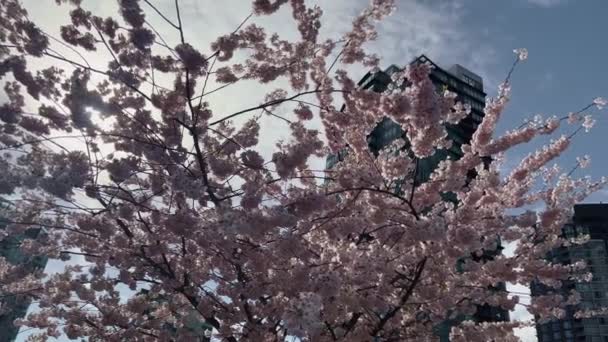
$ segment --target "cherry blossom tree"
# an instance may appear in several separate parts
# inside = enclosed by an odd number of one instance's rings
[[[585,279],[585,264],[557,265],[543,259],[548,251],[567,242],[560,234],[574,204],[602,186],[606,180],[575,179],[558,168],[547,168],[569,145],[574,136],[594,123],[588,112],[607,103],[599,97],[579,112],[559,118],[535,119],[501,136],[495,135],[496,125],[510,99],[511,73],[528,52],[519,48],[512,70],[485,107],[485,117],[460,159],[443,160],[425,183],[416,182],[417,161],[450,146],[444,124],[460,122],[469,112],[451,93],[438,94],[428,76],[430,65],[410,66],[393,76],[394,87],[381,94],[359,89],[347,69],[355,64],[373,70],[380,59],[365,50],[365,44],[377,37],[376,24],[393,11],[396,1],[375,0],[353,20],[351,29],[340,37],[321,38],[322,10],[301,0],[253,0],[251,14],[235,30],[203,44],[186,39],[178,0],[170,13],[147,0],[118,0],[117,16],[105,18],[87,10],[81,0],[56,0],[57,5],[69,7],[70,21],[61,26],[57,38],[32,21],[18,0],[0,1],[0,76],[3,80],[5,99],[0,107],[0,194],[14,205],[5,234],[17,234],[32,226],[45,227],[45,239],[25,242],[22,250],[61,259],[84,258],[82,262],[37,283],[32,294],[40,308],[17,324],[41,329],[32,341],[65,334],[72,339],[86,337],[90,341],[192,341],[186,320],[194,316],[211,328],[206,336],[227,341],[277,341],[295,337],[312,341],[420,341],[433,339],[433,328],[447,319],[473,314],[478,306],[486,304],[509,310],[520,303],[518,296],[491,288],[502,282],[528,284],[534,280],[557,288],[563,279]],[[232,113],[215,112],[209,96],[241,82],[252,82],[270,89],[258,104]],[[512,331],[526,322],[477,323],[466,320],[452,328],[452,341],[516,341]],[[560,125],[572,131],[525,157],[509,175],[501,178],[498,168],[504,152],[539,136],[555,134]],[[407,136],[373,156],[365,139],[375,125],[387,116],[402,127]],[[533,299],[528,309],[542,319],[561,316],[566,305],[576,303],[577,294],[567,297],[550,294]],[[299,36],[288,39],[252,22],[280,11],[290,11]],[[273,151],[260,149],[262,117],[271,117],[284,123],[290,137],[277,141]],[[513,256],[498,255],[488,261],[462,257],[496,249],[498,236],[504,242],[519,241]],[[344,159],[330,170],[315,169],[312,162],[342,150]],[[5,262],[0,262],[0,287],[16,279]],[[541,212],[510,213],[539,201],[546,205]],[[149,17],[161,18],[166,27],[151,26]],[[91,57],[109,56],[101,63],[93,63]],[[164,38],[166,31],[178,39]]]

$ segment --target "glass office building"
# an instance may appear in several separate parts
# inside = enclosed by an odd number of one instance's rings
[[[559,290],[550,289],[538,283],[531,284],[532,296],[545,294],[551,291],[567,295],[572,290],[579,292],[582,298],[579,305],[567,308],[565,318],[536,325],[538,340],[542,342],[608,342],[608,316],[578,319],[573,316],[578,309],[598,309],[608,307],[608,204],[582,204],[574,206],[574,215],[572,221],[563,228],[564,237],[575,237],[589,234],[590,240],[584,244],[557,248],[549,253],[548,257],[553,263],[570,264],[581,260],[587,262],[588,270],[594,275],[590,282],[578,282],[570,281],[564,282]]]
[[[451,148],[447,150],[437,150],[433,156],[418,161],[418,181],[426,181],[440,161],[449,158],[459,159],[462,155],[461,146],[470,142],[473,134],[483,118],[486,94],[483,89],[483,81],[481,77],[458,64],[452,66],[446,70],[441,68],[423,54],[410,63],[429,63],[432,67],[430,78],[440,93],[447,89],[457,95],[457,101],[471,105],[471,113],[464,119],[456,125],[446,125],[449,139],[453,142]],[[406,137],[400,126],[389,118],[384,118],[367,137],[371,152],[376,153],[397,139]],[[376,92],[382,92],[386,90],[391,82],[391,75],[403,69],[395,65],[391,65],[386,70],[373,73],[369,72],[358,82],[358,86],[363,89],[367,89]],[[326,167],[330,168],[342,158],[341,154],[329,156]]]

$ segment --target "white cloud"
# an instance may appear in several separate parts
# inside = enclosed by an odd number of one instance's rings
[[[507,283],[507,290],[513,294],[520,297],[520,304],[515,306],[514,310],[510,312],[510,317],[511,321],[532,322],[534,318],[528,311],[524,305],[530,304],[530,291],[529,287],[524,285]],[[530,342],[537,341],[536,332],[534,327],[527,327],[523,328],[515,329],[515,334],[524,342]]]
[[[530,304],[530,289],[527,285],[507,283],[507,289],[511,296],[519,296],[519,304],[515,306],[514,310],[509,313],[511,321],[528,322],[533,322],[534,318],[532,314],[529,313],[525,305]],[[533,342],[537,341],[536,332],[534,327],[527,327],[523,328],[515,329],[515,334],[524,342]],[[503,252],[505,256],[512,257],[517,246],[517,242],[506,243],[504,251]]]
[[[522,342],[534,342],[538,341],[535,328],[533,327],[527,327],[523,328],[520,328],[515,330],[515,335],[519,337]]]
[[[404,65],[420,54],[425,54],[433,60],[446,67],[454,63],[462,64],[486,79],[494,78],[492,67],[496,56],[496,51],[485,43],[481,33],[470,30],[465,20],[467,10],[461,1],[447,1],[433,2],[432,1],[397,1],[398,9],[392,16],[378,25],[379,38],[368,46],[382,58],[382,66],[393,64]],[[221,6],[203,5],[200,1],[185,0],[182,5],[188,9],[184,22],[190,27],[188,35],[197,43],[209,42],[209,38],[221,33],[230,32],[250,12],[241,0],[223,0]],[[352,20],[369,2],[369,0],[330,1],[310,0],[323,8],[323,26],[320,32],[324,38],[336,38],[350,28]],[[296,33],[294,25],[290,24],[291,11],[286,8],[275,17],[254,17],[250,21],[262,24],[270,30],[292,38]],[[172,11],[171,6],[167,6],[167,11]],[[204,43],[198,45],[205,48]]]
[[[493,68],[496,58],[496,51],[480,38],[484,32],[476,32],[470,29],[466,22],[467,11],[460,1],[444,2],[434,5],[426,1],[399,2],[399,7],[396,13],[380,26],[380,35],[378,41],[371,45],[382,57],[384,63],[403,65],[422,53],[444,67],[448,67],[456,62],[470,69],[484,78],[485,83],[491,87],[497,83]]]

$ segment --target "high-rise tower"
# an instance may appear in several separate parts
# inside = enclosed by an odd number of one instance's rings
[[[571,221],[563,227],[562,234],[567,238],[579,237],[583,235],[588,235],[590,239],[584,244],[557,248],[549,253],[548,259],[554,263],[569,264],[579,261],[585,261],[593,276],[590,282],[579,282],[569,281],[563,282],[561,289],[551,289],[539,283],[532,283],[531,288],[532,296],[542,295],[551,292],[568,296],[571,290],[576,290],[581,296],[581,301],[578,305],[566,308],[566,316],[562,319],[543,323],[536,326],[538,341],[543,342],[554,342],[558,341],[573,342],[608,342],[608,316],[602,316],[590,318],[576,318],[574,314],[578,309],[587,309],[596,310],[608,307],[608,204],[580,204],[574,206],[574,215]]]
[[[428,63],[433,67],[429,77],[435,85],[438,92],[449,90],[457,95],[457,100],[472,107],[470,114],[456,125],[446,125],[448,136],[452,143],[451,149],[445,150],[437,150],[433,156],[419,160],[417,174],[420,181],[425,181],[441,160],[449,158],[459,159],[462,155],[461,146],[470,142],[473,134],[484,116],[485,98],[486,94],[483,89],[483,80],[480,76],[457,64],[446,70],[441,68],[424,55],[422,55],[412,61],[411,64]],[[404,133],[400,126],[388,118],[384,118],[368,136],[368,143],[373,153],[377,152],[382,149],[396,139],[404,137]],[[386,70],[373,73],[369,72],[357,83],[360,88],[378,92],[386,90],[391,82],[391,75],[402,69],[395,65],[391,65]],[[328,157],[327,168],[332,167],[340,158],[339,154]]]

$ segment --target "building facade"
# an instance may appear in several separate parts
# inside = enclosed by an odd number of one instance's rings
[[[451,149],[438,149],[433,156],[419,160],[416,172],[418,181],[422,182],[426,181],[439,162],[448,158],[459,159],[462,155],[461,146],[470,142],[474,132],[483,119],[486,94],[483,87],[483,78],[460,65],[456,64],[444,70],[423,54],[412,61],[411,64],[428,63],[433,67],[429,76],[439,93],[448,90],[457,95],[457,101],[471,105],[471,113],[456,125],[446,125],[448,136],[452,143]],[[371,151],[376,153],[397,139],[406,137],[400,126],[389,118],[384,118],[368,136],[368,143]],[[384,92],[392,81],[390,76],[403,69],[395,65],[391,65],[385,70],[374,73],[369,72],[358,82],[358,86],[363,89],[367,89],[376,92]],[[326,167],[330,168],[343,158],[339,153],[328,157]]]
[[[462,103],[470,105],[471,113],[456,125],[446,124],[447,134],[453,145],[448,149],[439,149],[431,156],[417,161],[416,182],[422,183],[428,180],[431,174],[442,160],[461,158],[463,154],[461,146],[470,142],[475,131],[483,119],[486,94],[483,87],[483,78],[460,65],[456,64],[444,70],[423,54],[412,61],[411,64],[428,63],[433,67],[429,76],[439,93],[448,90],[457,95],[456,100]],[[407,142],[405,133],[400,126],[389,118],[384,118],[372,131],[368,136],[369,149],[375,154],[397,139],[403,139]],[[509,321],[509,311],[487,305],[479,306],[474,317],[459,317],[452,321],[446,321],[436,327],[436,333],[442,342],[449,341],[449,334],[451,326],[465,319],[470,319],[479,322]],[[392,81],[391,75],[403,69],[395,65],[391,65],[387,69],[373,73],[369,71],[358,83],[359,88],[377,92],[384,92]],[[328,157],[326,165],[328,169],[332,167],[344,157],[343,152]],[[490,259],[501,252],[502,247],[495,251],[486,251],[481,258]],[[497,290],[506,291],[506,284],[498,284]],[[456,201],[447,194],[446,200]],[[488,164],[492,160],[488,158],[484,161]],[[473,170],[469,177],[475,177]]]
[[[598,309],[608,307],[608,204],[579,204],[574,207],[574,215],[572,221],[563,227],[563,236],[568,237],[575,237],[589,234],[590,240],[584,244],[567,247],[561,247],[550,252],[547,258],[556,263],[569,264],[580,260],[587,262],[588,270],[594,275],[590,282],[577,282],[569,281],[562,284],[560,293],[567,294],[572,290],[579,292],[582,298],[579,305],[567,308],[565,318],[536,325],[538,340],[542,342],[553,342],[557,341],[574,342],[608,342],[608,316],[578,319],[573,316],[578,309]],[[551,290],[546,287],[534,282],[531,286],[532,296],[545,294]]]

